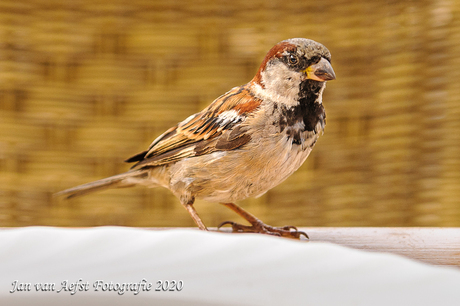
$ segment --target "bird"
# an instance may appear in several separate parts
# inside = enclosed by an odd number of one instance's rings
[[[331,64],[331,54],[325,46],[313,40],[304,38],[291,38],[277,43],[268,51],[254,77],[247,84],[233,88],[214,100],[210,105],[167,130],[153,141],[147,150],[128,158],[125,162],[135,164],[127,172],[58,192],[56,196],[70,198],[105,189],[135,186],[162,187],[169,189],[179,200],[200,230],[208,230],[193,205],[196,199],[220,203],[245,219],[251,225],[245,225],[230,221],[223,222],[218,226],[230,225],[234,233],[259,233],[298,239],[303,236],[308,239],[308,235],[293,226],[272,227],[234,203],[250,197],[259,197],[285,180],[304,163],[325,128],[326,118],[322,97],[327,81],[337,79]]]

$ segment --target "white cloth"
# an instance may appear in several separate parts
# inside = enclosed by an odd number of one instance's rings
[[[74,229],[39,227],[0,230],[0,305],[221,305],[418,305],[460,305],[460,269],[432,266],[391,254],[365,252],[327,243],[297,241],[255,234],[228,234],[185,229],[157,231],[131,228],[109,227]],[[158,281],[163,281],[164,288],[172,288],[172,281],[176,282],[176,291],[155,291]],[[36,291],[36,283],[44,286],[54,284],[54,291]],[[139,290],[138,282],[151,283],[151,291]],[[75,295],[61,287],[71,290],[70,284],[81,280]],[[111,283],[117,291],[101,291]],[[128,284],[128,290],[120,296],[122,284]],[[98,292],[93,285],[100,280]],[[18,291],[26,288],[30,284],[30,291]]]

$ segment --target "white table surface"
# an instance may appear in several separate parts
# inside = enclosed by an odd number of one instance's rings
[[[460,269],[430,265],[392,254],[361,251],[329,243],[296,241],[282,238],[251,234],[231,234],[182,229],[158,231],[118,227],[71,229],[44,227],[28,227],[0,230],[0,305],[275,305],[460,305]],[[140,291],[137,295],[132,291],[126,291],[121,295],[116,291],[96,291],[93,286],[98,280],[105,284],[140,283],[143,279],[152,286],[150,291]],[[155,291],[158,281],[182,281],[184,287],[179,291]],[[74,295],[62,289],[62,282],[74,283],[80,281],[83,285]],[[36,291],[35,284],[54,284],[54,291]],[[16,291],[12,293],[14,280],[20,285],[15,287]],[[31,291],[18,291],[27,287],[29,283]]]

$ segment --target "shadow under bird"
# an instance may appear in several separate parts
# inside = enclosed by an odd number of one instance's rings
[[[322,103],[322,96],[327,81],[336,79],[331,63],[331,54],[325,46],[312,40],[301,38],[294,38],[279,42],[269,50],[254,78],[246,84],[232,89],[215,100],[201,112],[192,115],[169,129],[152,142],[148,149],[126,160],[135,165],[127,172],[65,190],[55,194],[69,198],[104,189],[142,185],[148,187],[166,187],[177,197],[201,230],[208,230],[193,206],[195,199],[217,202],[229,208],[248,221],[250,226],[227,221],[218,226],[231,225],[234,232],[254,232],[294,238],[308,237],[306,233],[297,230],[294,226],[274,227],[265,224],[257,218],[233,203],[251,197],[259,197],[285,180],[304,163],[325,127],[325,112]]]

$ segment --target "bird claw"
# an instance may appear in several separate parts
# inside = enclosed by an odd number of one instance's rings
[[[273,227],[265,224],[259,221],[254,223],[250,226],[243,225],[232,221],[226,221],[221,223],[218,227],[218,229],[225,225],[231,225],[233,233],[258,233],[276,236],[300,239],[301,236],[303,236],[307,239],[309,239],[308,235],[304,232],[300,231],[299,232],[295,226]]]

